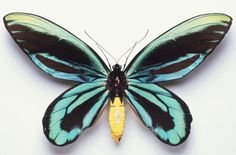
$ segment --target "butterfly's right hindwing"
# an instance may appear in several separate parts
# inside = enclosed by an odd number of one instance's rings
[[[46,110],[43,120],[43,129],[45,134],[49,141],[56,145],[61,146],[69,144],[76,140],[79,135],[87,128],[91,126],[104,108],[109,98],[109,93],[105,86],[105,82],[94,82],[92,83],[85,83],[70,89],[65,92],[52,102],[50,106]]]
[[[148,84],[137,82],[128,82],[128,87],[125,93],[128,100],[131,105],[146,127],[148,127],[154,134],[156,136],[163,142],[170,145],[178,145],[185,141],[188,136],[190,132],[190,125],[192,121],[192,117],[188,108],[186,104],[177,96],[168,90],[161,87],[155,84]]]
[[[23,13],[10,13],[4,17],[4,22],[7,29],[15,41],[21,48],[39,68],[48,74],[54,77],[67,80],[74,81],[81,83],[86,82],[90,82],[98,78],[106,77],[109,71],[107,67],[100,57],[95,53],[96,52],[81,40],[63,28],[48,20],[39,16],[31,14]]]

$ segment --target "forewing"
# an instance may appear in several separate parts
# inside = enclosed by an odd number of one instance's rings
[[[10,13],[4,17],[4,22],[7,29],[15,41],[21,48],[40,69],[52,76],[57,78],[74,81],[81,82],[90,82],[100,77],[105,77],[109,70],[105,64],[92,48],[91,48],[81,40],[63,28],[48,20],[39,16],[31,14],[23,13]]]
[[[56,145],[61,146],[69,144],[76,140],[79,135],[87,128],[91,126],[104,108],[109,98],[109,93],[105,86],[105,82],[95,82],[91,83],[85,83],[74,87],[70,89],[65,92],[52,102],[50,106],[46,110],[43,120],[43,127],[44,133],[50,142]]]
[[[202,63],[205,58],[212,52],[221,41],[227,32],[230,27],[232,19],[228,16],[224,14],[207,14],[203,15],[200,15],[185,21],[166,32],[162,35],[154,40],[137,54],[125,70],[127,75],[129,79],[136,79],[142,82],[148,82],[153,83],[172,80],[181,78],[185,76]]]
[[[167,144],[172,145],[178,145],[185,141],[188,136],[190,132],[190,126],[192,119],[190,112],[186,104],[178,97],[170,91],[159,86],[154,84],[147,84],[135,82],[129,82],[127,90],[125,92],[127,98],[129,102],[146,127],[147,127],[162,141]]]

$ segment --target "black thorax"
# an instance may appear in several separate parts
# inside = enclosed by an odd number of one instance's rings
[[[110,96],[112,101],[114,101],[115,96],[116,97],[120,97],[121,100],[121,102],[124,95],[124,91],[127,87],[127,82],[126,77],[123,71],[121,71],[121,66],[117,64],[116,64],[111,68],[113,68],[112,73],[111,71],[108,77],[107,84],[107,88],[110,92]]]

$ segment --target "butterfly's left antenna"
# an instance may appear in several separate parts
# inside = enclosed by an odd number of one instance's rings
[[[112,68],[110,63],[106,55],[105,56],[104,50],[117,64],[117,60],[106,50],[96,41],[85,31],[84,31],[87,36],[94,42],[105,57],[107,62],[108,62],[108,64],[111,71],[112,69]]]

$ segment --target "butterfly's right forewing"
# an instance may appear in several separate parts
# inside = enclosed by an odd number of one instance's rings
[[[155,39],[137,54],[131,62],[126,69],[128,79],[135,79],[145,83],[155,83],[172,80],[179,79],[187,75],[191,72],[202,63],[205,59],[216,47],[222,40],[228,31],[230,27],[232,22],[232,18],[228,15],[217,13],[213,13],[211,14],[206,14],[197,16],[187,20],[174,27]]]

